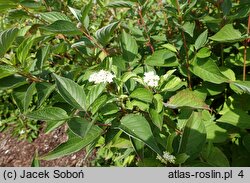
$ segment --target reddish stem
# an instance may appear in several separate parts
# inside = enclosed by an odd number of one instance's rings
[[[145,45],[149,46],[150,49],[153,54],[154,52],[154,48],[151,42],[150,36],[149,36],[147,27],[144,20],[142,15],[142,11],[140,7],[138,9],[138,13],[140,17],[140,20],[141,24],[143,27],[148,40],[147,44]]]

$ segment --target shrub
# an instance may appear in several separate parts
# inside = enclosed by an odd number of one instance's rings
[[[46,133],[67,122],[69,140],[41,158],[47,160],[54,159],[86,148],[87,152],[97,151],[97,157],[93,166],[249,166],[250,150],[250,102],[250,85],[249,76],[250,52],[249,48],[250,28],[250,4],[248,0],[209,0],[124,0],[70,1],[40,0],[36,1],[24,0],[6,0],[0,2],[1,15],[0,52],[0,98],[1,116],[0,130],[14,128],[14,134],[31,140],[36,137],[41,121],[47,124]]]

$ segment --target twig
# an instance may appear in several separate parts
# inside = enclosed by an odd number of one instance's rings
[[[186,63],[187,73],[188,85],[189,89],[192,89],[191,80],[190,66],[189,61],[188,49],[186,39],[185,34],[183,30],[181,30],[181,34],[183,42],[184,47],[186,54]],[[179,16],[179,23],[182,25],[183,18],[182,15],[180,8],[179,2],[180,1],[176,0],[177,8]]]
[[[91,41],[100,49],[108,56],[109,54],[109,52],[104,48],[100,45],[98,43],[91,35],[87,33],[82,29],[80,29],[83,34]]]
[[[140,22],[144,29],[144,31],[148,40],[147,45],[147,47],[148,45],[152,53],[154,53],[154,48],[151,42],[151,41],[150,37],[148,33],[148,29],[143,18],[142,14],[142,10],[140,6],[139,5],[138,12],[140,18]]]

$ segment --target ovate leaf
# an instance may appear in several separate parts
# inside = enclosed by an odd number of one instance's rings
[[[190,156],[190,158],[194,159],[198,156],[202,149],[202,148],[206,141],[206,131],[204,123],[202,121],[202,117],[201,113],[195,112],[193,112],[189,119],[187,121],[182,135],[178,152],[179,154],[181,153],[185,153]]]
[[[42,13],[40,14],[41,18],[49,23],[52,23],[58,20],[72,21],[64,14],[59,12],[44,12],[46,13]]]
[[[39,82],[41,83],[37,83],[36,86],[38,98],[38,101],[37,104],[39,108],[49,96],[54,90],[55,89],[55,85],[49,84],[51,83],[43,82]]]
[[[202,152],[202,156],[206,161],[208,163],[213,166],[218,167],[229,167],[230,165],[228,160],[224,153],[217,147],[213,146],[212,144],[208,144],[203,150]]]
[[[114,8],[131,8],[133,6],[132,2],[126,1],[114,1],[110,2],[107,6],[107,7]]]
[[[76,25],[74,23],[64,20],[58,20],[53,23],[47,26],[41,27],[41,29],[46,30],[46,31],[58,34],[62,33],[60,34],[73,35],[77,35],[81,34],[81,31],[77,29]]]
[[[240,89],[244,92],[248,93],[249,95],[250,93],[250,81],[236,81],[231,84],[234,85]]]
[[[104,90],[106,86],[104,83],[99,83],[101,84],[98,84],[92,87],[87,96],[86,100],[87,104],[87,108],[89,108],[102,93]]]
[[[200,34],[198,38],[197,38],[195,42],[195,46],[196,50],[200,49],[206,42],[208,37],[208,30],[205,30],[204,32]]]
[[[195,59],[190,66],[191,71],[197,76],[201,78],[205,81],[208,81],[212,83],[219,84],[226,82],[229,82],[229,79],[221,73],[221,72],[216,64],[212,59],[208,58],[206,59]]]
[[[44,62],[48,59],[50,51],[50,46],[48,45],[38,50],[36,57],[37,57],[36,67],[39,71],[40,70],[43,68]]]
[[[121,46],[123,54],[123,58],[127,61],[133,61],[136,57],[136,56],[138,53],[138,46],[135,39],[130,35],[124,31],[122,33]]]
[[[76,135],[71,132],[69,132],[69,140],[66,142],[60,145],[55,149],[53,151],[42,157],[42,159],[46,160],[50,160],[62,157],[73,153],[78,151],[82,149],[91,143],[95,140],[101,135],[102,131],[102,129],[97,126],[93,125],[95,126],[92,126],[88,133],[86,134],[84,138],[80,138],[80,137]]]
[[[25,62],[28,56],[29,56],[30,50],[32,46],[34,41],[34,37],[30,37],[26,39],[19,45],[19,47],[17,49],[17,57],[21,64],[25,64],[27,62]]]
[[[23,101],[23,106],[24,112],[26,112],[28,108],[32,101],[33,96],[36,90],[35,85],[36,87],[36,83],[35,82],[30,85],[25,93],[25,95]]]
[[[160,155],[162,155],[162,153],[158,147],[155,140],[149,124],[148,122],[143,116],[134,114],[128,114],[121,119],[121,123],[119,127],[120,129],[130,136],[137,139],[142,141],[154,151]]]
[[[112,23],[106,26],[101,28],[102,29],[97,30],[95,35],[98,41],[99,42],[103,45],[106,45],[109,41],[116,27],[118,26],[119,22],[115,22],[113,23]]]
[[[186,22],[182,27],[182,29],[192,37],[193,37],[193,33],[195,28],[195,23],[191,22],[193,23],[190,22]]]
[[[167,103],[164,103],[165,106],[171,108],[188,107],[199,109],[209,109],[209,107],[204,101],[204,99],[197,95],[198,94],[193,91],[188,90],[190,89],[186,89],[179,92],[175,95],[171,97]]]
[[[159,113],[158,113],[156,109],[150,108],[149,111],[150,116],[152,121],[160,130],[160,131],[162,130],[163,120],[164,115],[164,111],[163,111]]]
[[[63,97],[65,101],[74,107],[80,110],[86,110],[86,96],[85,92],[83,88],[73,81],[67,78],[61,77],[55,74],[54,75],[54,76],[56,80],[56,85],[58,89],[59,94]]]
[[[27,117],[35,120],[52,121],[63,121],[69,119],[67,112],[62,109],[58,107],[45,107],[44,109],[40,109],[36,111],[31,112],[25,115],[27,116]]]
[[[159,50],[155,51],[152,55],[146,58],[145,63],[146,64],[150,66],[154,66],[169,67],[177,66],[178,64],[177,58],[175,54],[175,53],[172,52],[166,49],[162,49],[164,50]]]
[[[9,29],[4,31],[0,33],[0,58],[2,58],[12,44],[16,37],[18,33],[18,29],[16,28],[11,28],[13,29]]]
[[[29,83],[25,80],[27,79],[23,77],[18,75],[13,75],[0,79],[0,90],[12,89],[23,85]]]
[[[92,121],[89,121],[83,118],[78,117],[74,117],[72,118],[67,122],[69,127],[73,133],[74,133],[80,137],[83,138],[85,137],[93,124],[93,123],[90,122]]]
[[[139,88],[135,89],[131,94],[130,97],[133,98],[138,99],[145,102],[151,103],[153,98],[153,93],[149,90],[145,88]]]
[[[237,109],[233,109],[235,110],[230,110],[220,117],[217,121],[218,122],[227,123],[238,127],[244,129],[248,129],[250,128],[250,124],[249,119],[250,121],[250,115],[249,115],[244,111]]]
[[[246,36],[242,36],[240,31],[239,31],[235,29],[234,28],[232,24],[228,24],[226,25],[213,36],[210,37],[211,40],[219,42],[236,42],[244,40],[248,37]]]
[[[1,79],[8,76],[15,74],[17,71],[17,69],[15,67],[7,65],[0,65],[0,79]]]

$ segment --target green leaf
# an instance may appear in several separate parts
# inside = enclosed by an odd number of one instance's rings
[[[58,20],[63,20],[68,21],[70,22],[71,20],[64,14],[59,12],[55,12],[51,11],[53,12],[48,12],[42,13],[40,14],[41,18],[42,19],[49,23],[52,23]]]
[[[18,29],[16,28],[11,28],[13,29],[9,29],[4,31],[0,33],[0,58],[2,58],[12,44],[16,37],[18,33]]]
[[[130,35],[123,30],[122,32],[121,41],[121,46],[123,54],[123,58],[127,61],[129,62],[134,60],[136,57],[138,53],[138,46],[135,39]]]
[[[122,75],[121,80],[123,83],[124,83],[129,80],[129,79],[133,77],[137,77],[137,75],[135,73],[131,72],[126,72]]]
[[[36,90],[35,85],[36,87],[36,83],[32,83],[28,88],[26,92],[25,91],[25,95],[23,101],[23,107],[25,113],[28,109],[28,108],[32,101],[33,96]]]
[[[131,99],[132,98],[138,99],[145,102],[151,103],[153,98],[153,93],[149,90],[145,88],[136,88],[130,95]]]
[[[249,115],[244,111],[237,109],[233,109],[235,110],[230,110],[220,117],[217,121],[218,122],[227,123],[238,127],[244,129],[249,129],[250,127],[249,118],[250,120],[250,115]]]
[[[45,82],[39,82],[41,83],[37,83],[36,86],[37,93],[38,97],[37,106],[40,107],[45,101],[54,90],[55,89],[55,85],[53,85],[49,83]]]
[[[92,87],[87,96],[86,101],[87,105],[86,103],[87,106],[85,107],[88,109],[95,101],[100,96],[104,90],[106,86],[107,85],[103,83],[99,83],[101,84],[98,84]]]
[[[146,58],[145,63],[146,64],[150,66],[154,66],[169,67],[178,66],[178,62],[175,53],[172,52],[166,49],[162,49],[164,50],[159,50],[155,51],[152,55]]]
[[[107,7],[112,8],[132,8],[133,5],[132,2],[126,1],[114,1],[110,2],[107,6]]]
[[[163,99],[162,95],[158,94],[155,94],[153,98],[153,102],[156,110],[158,114],[159,113],[163,110]]]
[[[232,7],[232,3],[231,0],[223,0],[223,1],[221,5],[222,10],[224,15],[228,15],[229,14]]]
[[[22,114],[24,111],[24,100],[26,92],[28,88],[28,85],[24,85],[22,86],[21,86],[13,90],[12,95],[12,97],[15,102],[15,103],[19,109]]]
[[[36,57],[37,57],[36,67],[39,71],[40,70],[43,68],[44,62],[48,59],[50,51],[50,47],[51,46],[47,45],[46,46],[38,50],[37,53]]]
[[[102,133],[102,129],[97,126],[93,125],[95,126],[92,126],[88,133],[87,133],[83,139],[76,135],[75,135],[71,132],[70,132],[68,141],[60,145],[55,149],[53,151],[42,157],[41,158],[41,159],[46,160],[50,160],[62,157],[73,153],[78,151],[82,149],[91,143],[98,138],[101,134]]]
[[[209,109],[209,106],[205,103],[203,98],[199,97],[196,92],[192,91],[188,90],[190,89],[187,89],[183,90],[178,92],[178,93],[171,97],[167,103],[164,103],[165,107],[174,108],[185,107],[189,107],[199,109]]]
[[[197,52],[196,56],[199,58],[206,58],[210,56],[212,52],[211,51],[208,47],[204,47],[202,48]]]
[[[193,33],[195,28],[195,23],[191,22],[193,23],[190,22],[186,22],[182,27],[182,29],[192,37],[193,37]]]
[[[76,25],[74,23],[64,20],[58,20],[53,23],[47,26],[41,27],[42,31],[43,30],[57,34],[58,34],[62,33],[60,34],[73,35],[80,35],[81,33],[81,31],[77,29]]]
[[[102,115],[107,115],[116,114],[120,111],[119,110],[118,106],[114,103],[109,103],[105,105],[104,104],[104,108],[103,106],[99,111]]]
[[[19,47],[17,49],[17,57],[21,64],[25,65],[28,62],[25,62],[30,52],[30,50],[32,46],[34,41],[34,37],[30,37],[26,39],[19,45]]]
[[[103,45],[105,46],[109,41],[116,27],[117,27],[119,23],[118,21],[113,23],[112,23],[96,31],[95,35],[98,41],[99,42]]]
[[[53,74],[55,78],[56,82],[56,86],[57,86],[59,94],[63,97],[65,101],[77,109],[86,111],[86,96],[85,92],[83,88],[73,81],[67,78],[61,77],[55,74]]]
[[[162,45],[162,47],[166,48],[171,51],[177,53],[178,52],[177,48],[173,45],[169,43]]]
[[[153,123],[156,126],[160,129],[160,131],[162,130],[163,120],[164,115],[164,111],[163,111],[159,113],[157,112],[158,111],[152,108],[150,108],[149,111],[150,116]]]
[[[158,147],[155,140],[149,124],[148,122],[143,116],[134,114],[128,114],[121,119],[121,123],[119,127],[120,129],[130,136],[132,136],[132,137],[142,141],[154,151],[160,155],[162,155],[162,153]]]
[[[238,81],[240,80],[236,81],[230,84],[234,85],[240,89],[244,92],[250,94],[250,81]]]
[[[88,4],[83,7],[81,11],[81,22],[85,22],[84,21],[88,15],[91,10],[92,10],[93,4],[92,0],[90,0]]]
[[[15,67],[7,65],[0,65],[0,79],[1,79],[8,76],[15,74],[17,71],[17,69]]]
[[[232,24],[228,24],[226,25],[214,35],[210,37],[211,40],[219,42],[236,42],[245,40],[248,37],[246,36],[242,36],[240,31],[239,31],[235,29],[234,28]]]
[[[217,167],[229,167],[230,165],[228,160],[224,153],[217,147],[215,147],[211,144],[208,144],[204,149],[202,153],[203,158],[211,165]]]
[[[35,120],[52,121],[63,121],[69,119],[67,112],[62,109],[58,107],[45,107],[44,109],[40,109],[36,111],[31,112],[26,114],[27,117]]]
[[[182,135],[178,152],[178,154],[185,153],[190,156],[191,159],[195,159],[198,156],[202,149],[206,141],[206,131],[204,123],[202,121],[202,117],[201,113],[195,112],[193,112],[189,119],[187,121]]]
[[[148,111],[149,107],[149,104],[138,100],[132,100],[131,102],[129,101],[128,100],[126,104],[128,109],[132,110],[134,108],[132,107],[137,107],[142,111]]]
[[[179,77],[171,76],[170,77],[166,83],[162,88],[161,91],[176,91],[181,88],[184,84],[180,78]]]
[[[23,85],[29,83],[25,80],[27,79],[18,75],[13,75],[0,79],[0,90],[4,90],[16,88]]]
[[[199,35],[195,42],[195,46],[196,50],[197,50],[204,46],[207,41],[208,35],[208,30],[205,30],[204,32]]]
[[[99,97],[93,102],[91,106],[91,110],[92,114],[95,114],[99,109],[105,105],[108,99],[108,96],[104,94],[105,95],[102,95]]]
[[[63,121],[46,121],[46,125],[45,134],[47,134],[56,129],[60,126],[66,122],[67,121],[61,120]]]
[[[86,136],[93,124],[94,120],[93,121],[93,122],[87,120],[83,118],[78,117],[74,117],[72,118],[67,122],[69,127],[73,133],[77,135],[82,138],[84,138]]]
[[[227,77],[223,75],[216,64],[211,58],[203,59],[198,59],[198,58],[194,60],[190,66],[191,71],[197,76],[204,80],[205,81],[212,82],[210,83],[220,84],[225,82],[229,82],[229,80]]]
[[[69,9],[76,19],[80,22],[81,20],[81,11],[79,10],[68,6]]]
[[[225,142],[228,137],[227,130],[223,128],[222,128],[215,123],[217,122],[214,122],[214,118],[209,112],[204,110],[203,112],[202,110],[202,119],[205,125],[206,129],[207,136],[207,140],[214,143],[218,143]]]

